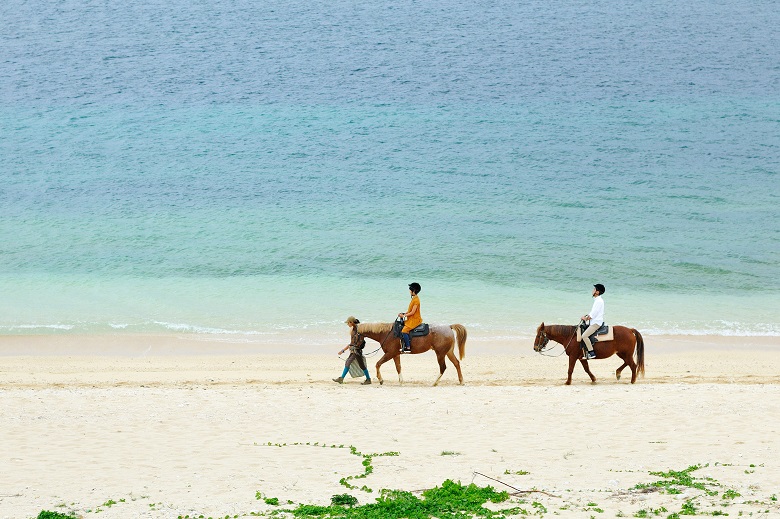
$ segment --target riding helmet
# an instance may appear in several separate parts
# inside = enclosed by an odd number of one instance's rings
[[[598,290],[600,295],[603,295],[605,292],[605,288],[603,284],[595,284],[594,287]]]
[[[408,285],[409,289],[413,291],[416,295],[417,294],[421,291],[421,287],[419,283],[414,282]]]

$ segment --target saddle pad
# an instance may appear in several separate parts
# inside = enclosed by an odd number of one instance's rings
[[[410,331],[410,337],[416,337],[425,336],[429,334],[429,326],[427,323],[423,323],[418,326]],[[402,320],[396,320],[393,327],[393,332],[395,337],[401,337],[401,332],[404,325]]]
[[[424,336],[428,335],[429,331],[429,325],[426,323],[424,323],[410,331],[410,337],[417,337]]]
[[[602,334],[598,335],[598,334],[593,337],[593,340],[599,342],[604,342],[614,340],[614,337],[613,326],[608,326],[607,329],[608,329],[607,333]]]
[[[591,334],[592,342],[604,342],[614,340],[613,326],[606,325],[602,325],[596,333],[592,335]],[[578,342],[582,341],[582,330],[578,325],[577,329],[576,338]],[[606,329],[606,333],[602,331]]]

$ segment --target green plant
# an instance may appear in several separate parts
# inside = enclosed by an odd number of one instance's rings
[[[331,504],[337,506],[347,506],[352,507],[358,504],[358,500],[353,496],[349,494],[341,494],[339,495],[333,495],[331,498]]]
[[[446,450],[441,452],[441,456],[456,456],[461,455],[461,453],[454,451],[450,451]]]
[[[304,443],[300,442],[295,442],[290,444],[284,443],[275,443],[267,442],[265,446],[285,447],[286,446],[308,446],[326,448],[335,448],[339,449],[348,448],[351,454],[363,458],[362,464],[364,468],[363,474],[348,476],[340,479],[339,483],[348,489],[357,489],[359,488],[349,482],[352,480],[365,478],[373,472],[372,460],[376,457],[393,456],[398,456],[399,452],[391,452],[364,454],[357,450],[357,448],[351,445],[347,447],[342,444],[338,445],[319,444],[319,442],[312,443],[308,442]],[[368,493],[374,492],[371,488],[364,485],[359,489]]]
[[[542,504],[538,502],[534,501],[532,504],[533,507],[537,509],[537,513],[541,515],[548,512],[547,508]]]
[[[692,501],[689,500],[684,503],[681,510],[680,515],[696,515],[696,509]]]
[[[294,509],[285,511],[298,518],[315,517],[338,519],[427,519],[433,518],[444,519],[492,518],[503,517],[502,513],[493,511],[482,506],[487,502],[500,503],[510,498],[507,492],[497,492],[491,487],[479,487],[473,484],[466,486],[447,479],[441,486],[423,492],[420,498],[410,492],[391,490],[382,490],[379,497],[375,503],[351,507],[333,504],[329,506],[301,505]]]
[[[733,499],[737,497],[741,497],[741,494],[734,490],[730,489],[723,493],[722,498],[723,499]]]
[[[37,517],[37,519],[79,519],[74,515],[66,514],[44,510],[42,510]]]
[[[701,490],[710,496],[717,495],[717,491],[708,489],[707,484],[717,486],[717,482],[710,478],[695,478],[691,473],[703,467],[700,465],[693,465],[681,471],[655,472],[650,472],[651,475],[659,476],[665,479],[647,484],[639,484],[635,485],[634,489],[643,489],[652,488],[663,489],[670,494],[681,494],[680,487],[686,487]]]

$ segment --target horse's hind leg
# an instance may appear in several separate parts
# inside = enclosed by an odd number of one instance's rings
[[[625,360],[631,370],[632,374],[631,383],[634,384],[636,380],[637,376],[637,366],[633,358],[633,354],[627,356]]]
[[[445,352],[437,352],[437,360],[439,364],[440,370],[440,374],[432,386],[437,386],[444,373],[446,369],[445,356]]]
[[[624,368],[628,366],[628,363],[624,354],[619,354],[619,356],[624,362],[615,372],[617,381],[618,379],[619,381],[621,377],[621,373]]]
[[[447,357],[452,363],[455,367],[457,371],[458,375],[459,383],[461,386],[464,383],[460,363],[455,354],[453,349],[450,349],[447,353]]]
[[[589,376],[591,379],[592,383],[596,383],[596,378],[592,373],[589,368],[588,361],[585,359],[580,359],[580,361],[585,371]]]

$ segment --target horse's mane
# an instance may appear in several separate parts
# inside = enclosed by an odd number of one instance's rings
[[[392,327],[392,323],[358,323],[358,333],[386,333],[390,331]]]
[[[573,330],[574,326],[570,325],[560,325],[554,324],[552,325],[545,325],[545,329],[546,329],[549,335],[556,335],[560,336],[570,334],[574,331]]]

